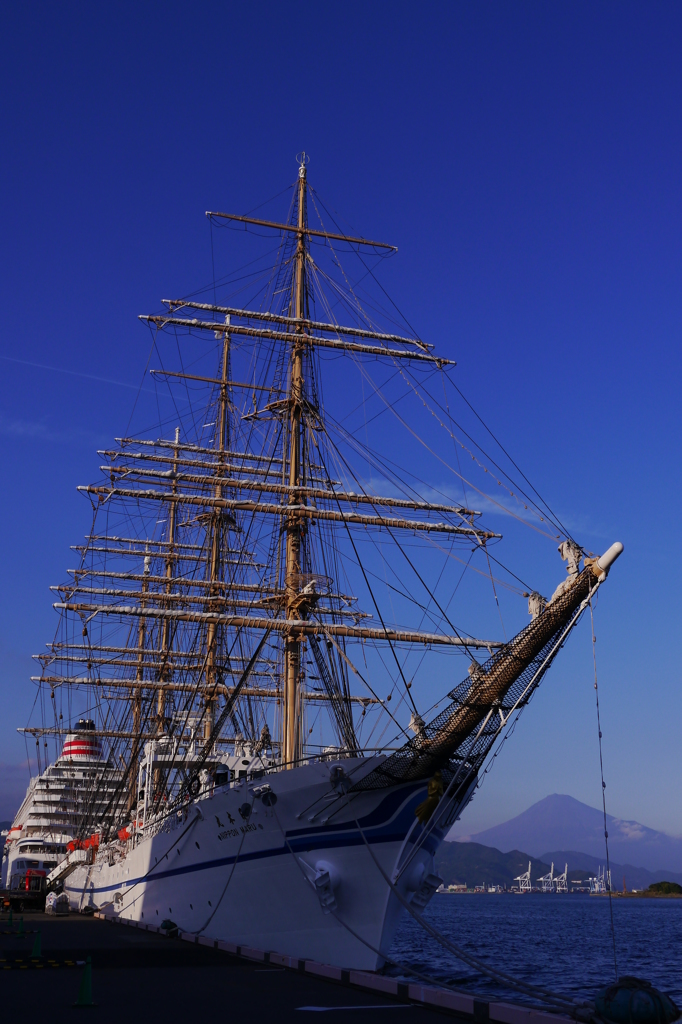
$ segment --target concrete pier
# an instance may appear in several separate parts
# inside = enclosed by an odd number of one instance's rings
[[[343,971],[310,961],[293,961],[277,954],[237,947],[190,935],[170,939],[150,926],[133,927],[108,919],[71,914],[62,918],[30,913],[24,916],[22,937],[17,915],[11,927],[5,914],[0,919],[1,1015],[6,1021],[21,1013],[56,1024],[89,1015],[100,1024],[119,1024],[128,1018],[148,1022],[188,1022],[203,1017],[304,1023],[319,1013],[361,1024],[378,1020],[405,1020],[407,1024],[425,1024],[442,1020],[444,1014],[473,1022],[498,1021],[502,1024],[559,1024],[562,1018],[525,1007],[479,1000],[470,996],[363,972]],[[97,1007],[74,1007],[88,956],[92,966],[92,998]],[[40,957],[32,955],[40,932]]]

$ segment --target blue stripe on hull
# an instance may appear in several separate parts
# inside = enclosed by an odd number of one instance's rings
[[[162,871],[155,871],[151,874],[130,880],[125,880],[126,888],[131,887],[143,881],[149,882],[228,866],[237,862],[243,863],[291,854],[288,846],[282,845],[281,847],[247,853],[233,855]],[[355,836],[331,838],[327,841],[313,844],[305,843],[290,844],[293,851],[307,851],[315,849],[326,849],[357,846],[365,844],[358,832]],[[367,838],[371,844],[393,842],[401,842],[404,838],[404,833],[396,833],[395,835],[385,834],[379,837]],[[124,883],[120,882],[114,885],[95,887],[89,891],[94,893],[120,890]],[[81,888],[64,887],[71,892],[82,892]]]
[[[370,813],[359,819],[357,823],[363,831],[370,828],[376,828],[389,820],[405,801],[409,793],[411,798],[402,810],[400,817],[402,818],[411,807],[416,805],[415,797],[424,791],[424,783],[415,783],[400,788],[389,793]],[[289,830],[286,836],[314,835],[329,830],[328,824],[312,828],[309,826],[305,828]],[[351,820],[333,826],[334,831],[350,830],[357,828],[355,820]]]
[[[94,893],[117,891],[125,884],[127,890],[144,881],[152,881],[225,867],[235,863],[261,860],[290,853],[289,846],[296,852],[348,847],[364,845],[365,840],[372,845],[380,843],[403,842],[414,820],[414,808],[421,793],[413,794],[406,803],[404,789],[389,795],[370,815],[358,821],[366,838],[358,831],[355,822],[342,823],[333,827],[325,826],[313,829],[294,829],[286,833],[289,844],[264,850],[232,855],[162,871],[151,870],[150,874],[89,890]],[[424,848],[433,855],[439,844],[439,838],[432,833],[424,844]],[[383,827],[377,827],[377,819],[385,823],[392,816],[401,802],[405,803],[396,819]],[[410,842],[415,842],[423,828],[417,825]],[[83,888],[74,888],[64,885],[65,891],[79,894]],[[353,834],[338,835],[339,830],[353,828]],[[372,819],[376,823],[365,831],[366,823]],[[423,789],[423,785],[414,788]]]

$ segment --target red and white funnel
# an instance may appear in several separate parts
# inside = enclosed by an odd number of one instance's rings
[[[73,731],[66,736],[60,759],[77,762],[104,760],[101,743],[95,732],[95,722],[88,719],[80,719],[76,724]]]

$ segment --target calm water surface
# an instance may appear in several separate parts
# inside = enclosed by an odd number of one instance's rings
[[[585,895],[436,894],[424,914],[436,928],[464,950],[520,980],[566,994],[591,996],[615,978],[608,898]],[[612,900],[619,975],[629,974],[646,979],[671,996],[682,1009],[682,899],[617,899]],[[407,917],[401,923],[390,957],[395,960],[489,999],[504,998],[525,1001],[512,989],[507,989],[471,971],[421,929],[412,918]]]

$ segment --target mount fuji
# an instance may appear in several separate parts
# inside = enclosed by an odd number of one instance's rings
[[[534,804],[519,815],[504,823],[474,834],[456,836],[457,842],[474,842],[506,852],[523,849],[533,856],[547,860],[546,851],[581,851],[594,857],[604,859],[604,829],[603,812],[566,795],[553,794]],[[654,871],[664,870],[682,872],[682,838],[653,830],[637,822],[607,815],[610,857],[615,861]]]

